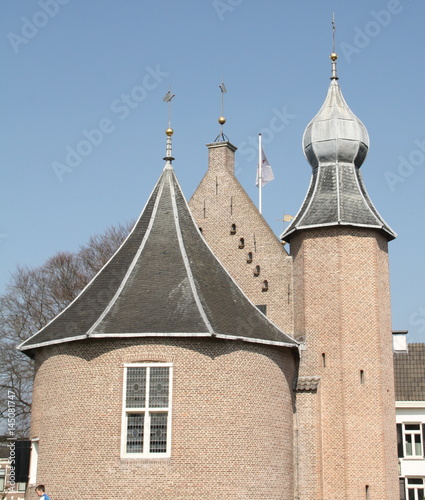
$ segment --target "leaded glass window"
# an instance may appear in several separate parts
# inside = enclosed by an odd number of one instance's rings
[[[137,457],[169,456],[170,451],[171,379],[172,364],[157,363],[159,364],[135,364],[125,367],[125,393],[123,423],[123,455]]]

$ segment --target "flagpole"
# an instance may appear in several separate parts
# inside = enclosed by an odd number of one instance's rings
[[[259,133],[259,137],[258,162],[258,178],[259,186],[258,184],[259,190],[259,209],[260,215],[262,212],[262,155],[261,150],[262,152],[261,143],[261,133]]]

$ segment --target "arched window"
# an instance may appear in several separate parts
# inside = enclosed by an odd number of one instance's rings
[[[262,290],[263,292],[268,291],[268,281],[266,280],[263,281]]]
[[[254,270],[254,273],[253,273],[255,277],[258,277],[260,274],[260,267],[261,266],[257,265]]]
[[[243,249],[245,245],[244,238],[240,238],[239,243],[239,249]]]
[[[253,256],[252,252],[248,252],[247,258],[247,262],[248,264],[252,263],[253,257]]]
[[[230,234],[234,235],[235,233],[236,235],[236,224],[232,224],[231,227]]]

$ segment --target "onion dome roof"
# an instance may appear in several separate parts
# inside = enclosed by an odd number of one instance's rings
[[[375,228],[384,232],[389,241],[397,236],[386,223],[375,208],[366,191],[360,171],[369,149],[369,137],[365,126],[349,108],[343,97],[336,72],[336,53],[331,53],[332,73],[330,86],[325,100],[319,111],[307,126],[303,138],[304,153],[312,168],[312,177],[309,189],[301,208],[281,237],[287,242],[297,230],[319,227],[341,225]]]

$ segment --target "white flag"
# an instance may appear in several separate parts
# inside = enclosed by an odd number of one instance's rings
[[[274,175],[271,167],[265,155],[263,148],[261,148],[261,175],[262,181],[261,185],[263,186],[274,179]],[[257,168],[256,186],[258,187],[259,185],[259,168]]]

